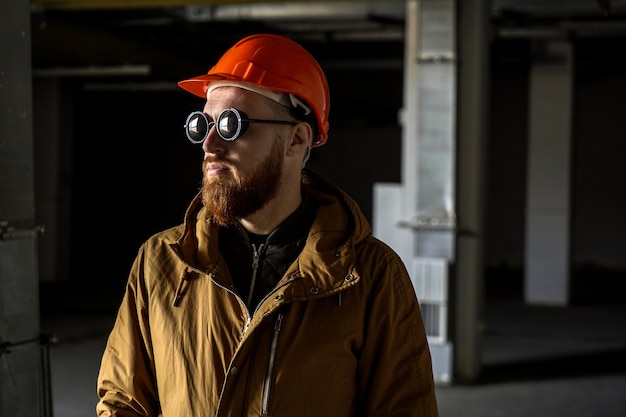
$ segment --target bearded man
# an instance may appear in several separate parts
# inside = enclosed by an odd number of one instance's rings
[[[282,36],[264,34],[248,36],[229,49],[207,74],[179,82],[180,87],[206,100],[202,110],[190,113],[185,124],[185,134],[192,143],[200,145],[204,156],[202,189],[188,207],[183,224],[150,237],[142,246],[132,268],[125,294],[104,352],[98,378],[98,416],[222,417],[261,416],[287,417],[354,416],[437,417],[437,409],[430,354],[418,302],[405,267],[395,252],[371,235],[370,226],[354,200],[331,183],[304,167],[312,148],[323,145],[328,139],[329,90],[325,75],[316,60],[298,44]]]

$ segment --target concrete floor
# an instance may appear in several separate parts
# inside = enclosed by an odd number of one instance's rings
[[[441,417],[626,417],[626,302],[559,307],[531,307],[515,299],[507,298],[488,302],[486,306],[483,358],[484,370],[479,382],[469,385],[454,384],[436,387]],[[111,306],[111,299],[94,295],[77,296],[69,302],[44,303],[42,310],[42,332],[56,334],[59,341],[50,348],[53,411],[55,417],[83,417],[95,415],[94,409],[96,401],[95,381],[107,334],[113,322],[114,312],[109,309],[98,308],[98,304]],[[51,300],[51,293],[42,297]]]

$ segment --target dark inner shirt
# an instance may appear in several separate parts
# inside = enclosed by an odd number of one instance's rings
[[[264,297],[272,291],[283,276],[289,267],[302,251],[316,212],[316,207],[309,197],[303,196],[303,200],[299,208],[286,219],[273,231],[268,235],[260,235],[247,232],[240,224],[220,228],[219,242],[220,250],[225,259],[238,294],[247,305],[248,309],[253,312]],[[255,249],[259,251],[260,255],[257,274],[253,293],[249,302],[249,293],[253,272],[253,254]]]

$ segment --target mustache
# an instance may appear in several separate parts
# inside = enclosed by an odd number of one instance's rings
[[[209,155],[204,158],[203,163],[203,167],[206,167],[207,164],[214,163],[219,163],[225,165],[229,167],[233,167],[234,163],[228,159],[223,157],[213,155]]]

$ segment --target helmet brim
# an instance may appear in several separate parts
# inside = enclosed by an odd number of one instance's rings
[[[229,80],[234,78],[221,75],[217,74],[205,74],[198,76],[194,77],[184,80],[178,82],[178,86],[187,91],[199,97],[206,99],[206,95],[210,84],[214,81],[221,80]]]

